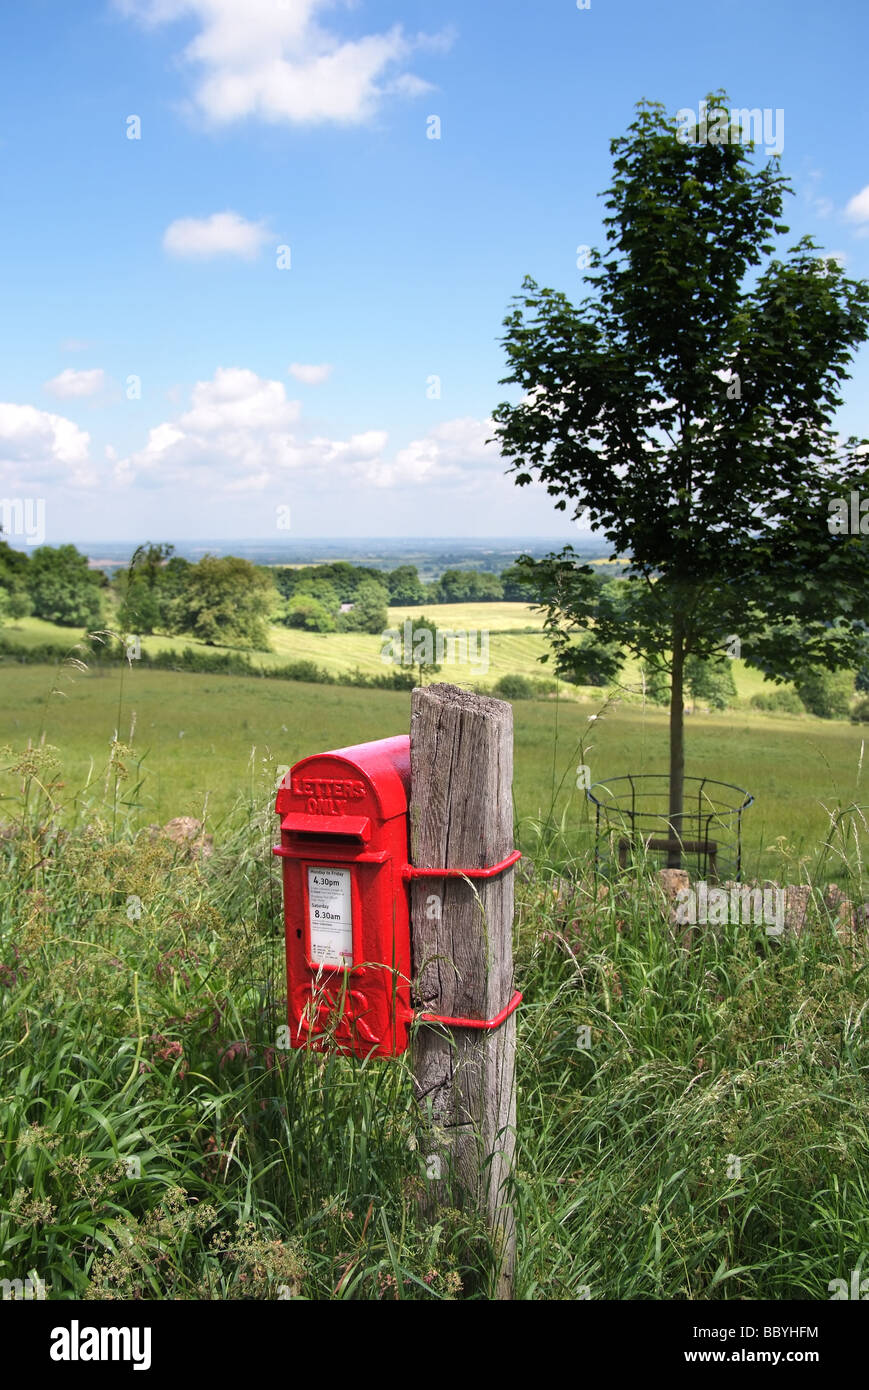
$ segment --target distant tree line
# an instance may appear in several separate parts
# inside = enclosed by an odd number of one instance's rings
[[[284,601],[284,605],[276,620],[290,626],[320,632],[351,631],[379,633],[387,626],[387,607],[417,608],[456,603],[511,601],[527,602],[535,596],[526,579],[515,565],[498,574],[477,570],[447,569],[436,581],[422,581],[416,566],[407,563],[387,572],[344,562],[294,568],[284,567],[272,571],[276,586]]]
[[[100,569],[90,569],[87,558],[72,545],[40,546],[30,554],[14,549],[0,539],[0,623],[32,615],[58,625],[94,630],[109,622],[124,633],[142,635],[160,632],[170,635],[188,634],[207,644],[253,649],[268,649],[268,627],[279,598],[269,572],[239,558],[206,556],[196,564],[174,555],[171,545],[139,546],[128,566],[109,579]]]
[[[58,624],[80,627],[98,623],[102,612],[100,590],[106,588],[108,580],[100,572],[89,570],[86,557],[69,544],[55,548],[42,546],[31,555],[13,548],[0,539],[0,622],[34,615]]]
[[[137,548],[129,564],[110,578],[99,569],[90,569],[87,558],[72,545],[41,546],[29,555],[0,539],[0,623],[32,615],[62,626],[94,628],[110,620],[127,633],[189,635],[207,644],[268,650],[268,626],[273,623],[319,632],[354,632],[380,634],[388,625],[389,606],[409,608],[467,602],[528,601],[536,595],[516,565],[499,575],[476,570],[448,569],[436,581],[423,582],[415,565],[402,565],[388,572],[343,561],[302,567],[259,567],[240,557],[206,555],[195,564],[175,554],[172,545],[150,543]]]
[[[174,554],[172,545],[150,544],[138,547],[128,566],[109,578],[72,545],[41,546],[28,555],[0,539],[0,625],[32,615],[54,624],[93,631],[106,625],[123,634],[189,636],[207,645],[249,650],[269,650],[269,626],[275,623],[310,631],[382,634],[389,627],[388,607],[418,608],[452,603],[520,601],[537,605],[547,613],[544,629],[550,640],[554,675],[571,684],[604,687],[618,680],[627,658],[623,649],[599,640],[598,627],[610,629],[631,600],[631,585],[614,566],[593,567],[594,615],[591,626],[570,628],[557,605],[558,576],[550,561],[524,557],[500,574],[448,568],[435,582],[423,582],[415,565],[402,565],[388,572],[344,562],[298,567],[259,567],[240,557],[207,555],[195,563]],[[869,630],[858,668],[831,673],[809,667],[795,678],[791,687],[776,686],[751,698],[754,706],[774,712],[808,712],[826,718],[854,716],[869,720]],[[736,696],[730,660],[720,657],[691,657],[686,665],[685,688],[693,709],[699,702],[725,710]],[[669,679],[659,665],[645,661],[640,668],[645,698],[663,706],[669,701]],[[418,617],[415,626],[436,629],[429,619]]]

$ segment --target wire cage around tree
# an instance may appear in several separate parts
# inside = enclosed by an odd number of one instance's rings
[[[683,810],[676,826],[669,813],[669,774],[630,774],[592,784],[585,793],[595,807],[595,871],[611,874],[626,871],[630,863],[639,859],[656,867],[665,867],[678,855],[683,868],[693,868],[698,878],[714,883],[726,880],[742,882],[742,815],[755,799],[744,788],[705,777],[684,778]]]

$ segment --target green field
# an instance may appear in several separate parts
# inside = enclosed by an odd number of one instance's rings
[[[389,625],[400,632],[406,617],[426,614],[443,630],[453,633],[488,633],[487,662],[445,660],[436,678],[488,691],[505,675],[519,674],[534,679],[551,679],[550,665],[539,660],[549,649],[543,633],[543,617],[527,604],[506,603],[440,605],[424,610],[389,609]],[[248,653],[253,664],[265,670],[293,661],[309,660],[338,678],[358,671],[372,678],[393,668],[381,659],[384,643],[379,635],[351,633],[320,634],[273,625],[270,630],[271,651]],[[1,634],[8,640],[27,649],[42,643],[60,644],[72,649],[85,633],[29,617],[4,627]],[[229,652],[229,647],[209,647],[189,637],[173,637],[160,634],[143,639],[142,648],[151,655],[163,650],[179,653],[189,646],[211,652]],[[766,686],[762,675],[741,661],[733,661],[733,672],[740,705]],[[564,699],[597,699],[600,693],[596,688],[562,686]],[[637,661],[629,660],[620,678],[625,687],[641,687]],[[470,653],[480,655],[479,638],[470,641]],[[522,630],[530,627],[538,628],[537,633]]]
[[[458,633],[490,633],[487,668],[467,662],[446,661],[440,678],[490,688],[502,675],[517,673],[540,678],[549,673],[538,661],[547,649],[542,633],[542,619],[522,603],[441,605],[427,613],[440,627]],[[380,658],[385,644],[380,635],[355,633],[321,634],[274,625],[270,629],[271,651],[249,653],[254,664],[266,669],[299,660],[309,660],[338,677],[357,671],[375,677],[392,668]],[[5,638],[27,648],[48,642],[73,647],[85,634],[30,617],[2,629]],[[231,650],[220,646],[207,647],[188,636],[175,637],[158,634],[141,641],[145,652],[172,651],[180,653],[186,647],[199,647],[215,653]],[[389,611],[389,626],[400,631],[404,620],[423,611],[400,608]],[[514,630],[537,626],[539,634]],[[471,641],[471,652],[481,651],[476,638]]]
[[[419,618],[422,614],[434,621],[438,628],[458,630],[486,630],[496,633],[531,627],[543,631],[543,615],[531,606],[516,602],[442,604],[412,609],[406,607],[393,607],[389,609],[389,626],[398,628],[407,616]]]
[[[410,693],[272,680],[153,671],[135,667],[64,673],[48,667],[4,666],[0,742],[19,748],[42,737],[59,749],[64,787],[56,795],[66,805],[86,786],[86,799],[99,801],[104,796],[106,764],[114,732],[136,751],[124,792],[142,823],[163,822],[177,815],[206,816],[215,829],[241,796],[259,807],[270,798],[275,769],[312,752],[403,732],[409,728]],[[778,863],[765,852],[781,836],[799,853],[811,856],[825,836],[831,808],[869,800],[860,774],[864,733],[858,727],[839,722],[733,711],[715,715],[699,714],[687,719],[687,773],[739,784],[756,797],[744,820],[747,867],[772,871]],[[625,773],[664,772],[667,764],[667,724],[665,711],[624,704],[609,709],[601,720],[590,720],[604,699],[593,702],[543,700],[516,702],[514,794],[521,842],[527,851],[535,844],[535,823],[562,818],[567,843],[575,846],[587,832],[588,802],[575,785],[577,764],[588,764],[592,781],[605,781]],[[15,794],[14,779],[7,775],[0,782],[4,795]]]
[[[0,915],[0,1280],[37,1278],[49,1300],[175,1301],[328,1300],[483,1300],[492,1298],[496,1255],[472,1208],[424,1203],[432,1147],[450,1143],[414,1106],[411,1050],[391,1062],[288,1049],[281,882],[263,813],[240,823],[204,862],[183,855],[163,837],[135,836],[123,810],[60,836],[30,761],[0,836],[3,906]],[[515,972],[523,997],[516,1028],[516,1163],[510,1196],[517,1218],[516,1300],[684,1301],[827,1300],[835,1278],[847,1285],[869,1246],[864,957],[856,958],[818,908],[808,930],[771,942],[760,927],[740,925],[704,932],[689,951],[669,927],[654,883],[638,875],[594,906],[586,883],[572,900],[538,861],[537,874],[516,879]],[[368,695],[370,711],[389,732],[400,709]],[[137,692],[174,704],[188,683],[168,686]],[[79,718],[90,696],[101,719],[109,705],[94,689],[75,707]],[[520,775],[528,775],[526,733],[520,728]],[[311,702],[300,713],[312,730]],[[202,782],[216,780],[200,761]]]
[[[3,862],[0,952],[0,1116],[7,1147],[0,1173],[0,1279],[37,1271],[53,1299],[488,1299],[494,1259],[473,1215],[449,1208],[426,1220],[421,1203],[428,1139],[414,1112],[410,1052],[386,1065],[278,1048],[286,1014],[280,870],[272,856],[275,772],[307,753],[407,731],[410,692],[113,666],[83,668],[8,663],[1,669],[0,742],[18,751],[42,738],[57,751],[0,754],[0,856]],[[811,928],[773,944],[758,930],[708,931],[686,952],[662,915],[657,885],[641,874],[595,901],[572,854],[589,848],[588,802],[574,781],[581,762],[596,780],[666,768],[667,713],[629,703],[596,701],[540,699],[514,703],[517,842],[537,868],[516,878],[515,969],[523,1000],[517,1026],[516,1299],[825,1299],[832,1278],[849,1278],[869,1240],[864,1030],[865,972],[817,906]],[[739,711],[687,717],[688,772],[740,783],[757,797],[745,818],[745,871],[793,883],[815,869],[831,809],[865,797],[859,726]],[[185,814],[206,820],[215,854],[201,862],[140,827]],[[767,852],[783,836],[787,852]]]

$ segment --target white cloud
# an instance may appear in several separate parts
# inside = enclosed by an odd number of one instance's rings
[[[484,445],[493,422],[464,418],[443,422],[387,459],[388,431],[370,427],[343,439],[322,435],[307,438],[302,427],[300,402],[288,399],[282,382],[263,378],[247,368],[219,368],[211,380],[198,382],[192,390],[189,410],[152,428],[142,449],[116,463],[115,476],[119,482],[177,489],[200,488],[208,494],[256,491],[283,486],[291,476],[297,486],[312,493],[370,488],[412,488],[433,483],[480,492],[504,466],[496,447]]]
[[[850,199],[845,209],[845,215],[848,220],[861,224],[867,224],[858,228],[858,235],[869,235],[869,185],[866,185],[860,192]]]
[[[116,476],[122,482],[140,481],[151,486],[193,484],[214,490],[261,489],[287,470],[300,469],[311,462],[310,447],[298,441],[294,432],[300,416],[300,402],[288,399],[282,382],[262,378],[249,369],[218,368],[212,380],[196,382],[191,394],[190,408],[176,419],[163,422],[150,430],[145,448],[117,463]]]
[[[307,385],[318,385],[325,381],[333,370],[332,364],[311,364],[291,363],[287,373]]]
[[[436,425],[422,437],[399,449],[392,463],[378,461],[368,472],[367,481],[375,487],[393,487],[434,483],[459,482],[474,485],[480,472],[492,468],[502,472],[504,466],[496,445],[485,445],[485,439],[491,436],[493,424],[492,419],[481,421],[471,417],[462,417]]]
[[[378,458],[388,441],[388,432],[381,430],[369,430],[351,436],[348,441],[334,441],[323,438],[318,438],[311,441],[311,445],[321,451],[324,462],[331,463],[341,459],[369,460]]]
[[[77,486],[93,486],[97,479],[89,460],[90,436],[70,420],[50,412],[43,411],[31,405],[0,403],[0,473],[5,491],[8,486],[30,488],[35,485],[68,483]]]
[[[105,384],[105,374],[103,369],[77,370],[68,367],[54,378],[44,384],[44,389],[59,398],[76,398],[92,396],[100,392]]]
[[[199,0],[115,0],[119,9],[150,26],[190,17],[199,27],[182,56],[200,72],[194,87],[194,104],[201,114],[217,125],[252,116],[271,123],[360,123],[372,117],[385,95],[415,95],[430,89],[430,84],[402,68],[414,49],[448,46],[451,35],[406,37],[398,24],[384,33],[345,40],[316,21],[318,13],[334,7],[334,0]]]
[[[251,222],[234,212],[228,210],[203,219],[183,218],[173,221],[166,230],[163,240],[164,249],[172,255],[188,258],[208,258],[220,255],[236,255],[249,260],[254,259],[263,245],[272,235],[262,222]]]
[[[287,400],[282,382],[261,379],[252,370],[237,368],[218,368],[212,381],[197,383],[192,392],[192,409],[181,417],[180,424],[185,431],[196,433],[215,433],[230,430],[286,430],[297,422],[300,411],[300,402]]]

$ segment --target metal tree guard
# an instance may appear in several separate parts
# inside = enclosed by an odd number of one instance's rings
[[[677,847],[684,859],[695,860],[700,878],[715,883],[728,876],[741,883],[742,861],[741,822],[743,813],[755,800],[744,788],[705,777],[685,777],[684,809],[680,817],[681,835],[674,837],[669,810],[669,774],[627,775],[592,784],[585,793],[595,807],[595,867],[611,866],[615,851],[620,872],[627,869],[629,859],[639,853],[645,857],[663,854],[667,857]],[[607,845],[611,853],[602,852]]]

